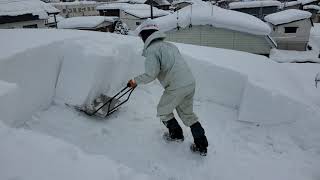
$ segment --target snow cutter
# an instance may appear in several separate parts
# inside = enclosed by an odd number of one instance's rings
[[[119,107],[128,101],[132,93],[135,88],[131,88],[128,83],[128,85],[115,95],[113,97],[109,97],[103,94],[96,98],[91,105],[93,107],[83,106],[75,106],[67,104],[65,105],[73,107],[78,111],[82,112],[89,116],[96,116],[102,118],[104,118],[110,115],[116,111],[117,111]],[[124,101],[120,101],[120,100],[123,96],[127,95],[127,97]]]

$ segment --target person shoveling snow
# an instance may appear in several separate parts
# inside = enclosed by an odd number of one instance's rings
[[[175,45],[164,41],[165,36],[151,19],[147,19],[136,29],[136,33],[141,37],[145,44],[144,49],[142,54],[145,58],[145,73],[134,78],[128,81],[128,84],[133,88],[140,84],[146,84],[151,82],[157,78],[165,89],[157,107],[157,115],[163,123],[168,129],[169,132],[164,134],[164,139],[171,141],[183,141],[184,138],[182,129],[175,118],[173,112],[175,108],[179,116],[185,125],[191,128],[191,130],[194,140],[194,144],[191,145],[191,150],[199,153],[202,155],[206,155],[207,151],[208,143],[205,132],[193,110],[193,100],[195,92],[195,79],[190,69],[181,55],[178,49]]]

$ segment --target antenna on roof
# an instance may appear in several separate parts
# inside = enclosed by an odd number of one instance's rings
[[[151,0],[150,6],[151,8],[151,19],[154,19],[153,12],[153,0]]]

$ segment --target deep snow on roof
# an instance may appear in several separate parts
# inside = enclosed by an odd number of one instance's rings
[[[109,3],[111,4],[107,4],[101,5],[96,8],[97,10],[116,9],[120,9],[124,11],[129,14],[130,14],[139,18],[146,18],[151,17],[150,9],[150,5],[144,4],[137,4],[119,3]],[[153,13],[155,17],[159,17],[164,16],[169,14],[169,13],[163,10],[153,7]]]
[[[317,1],[318,0],[299,0],[297,1],[301,2],[302,6],[303,5]]]
[[[264,18],[265,20],[266,21],[274,25],[276,25],[288,23],[295,21],[306,19],[311,17],[313,15],[309,12],[295,9],[288,9],[290,10],[286,10],[275,13],[268,15]]]
[[[266,7],[275,6],[279,7],[281,6],[281,2],[277,1],[270,1],[264,0],[266,1],[254,1],[238,2],[233,2],[229,4],[229,8],[232,9],[249,8],[262,7]]]
[[[283,8],[284,7],[288,7],[298,5],[302,3],[298,1],[290,1],[282,3]]]
[[[320,12],[320,6],[316,5],[305,5],[307,6],[303,6],[304,11],[305,10],[310,10],[308,9],[315,10],[319,10]]]
[[[139,4],[143,4],[147,1],[145,0],[119,0],[112,2],[115,3],[124,3]]]
[[[266,35],[270,34],[271,30],[269,26],[265,23],[259,19],[251,15],[235,11],[223,9],[219,7],[215,6],[209,5],[203,2],[202,4],[198,3],[184,8],[170,15],[154,19],[159,26],[162,31],[168,31],[177,28],[177,23],[180,27],[184,28],[190,25],[190,21],[192,25],[211,25],[215,27],[238,31],[258,35]]]
[[[59,21],[58,24],[58,28],[61,29],[66,29],[83,28],[94,28],[105,22],[110,22],[112,23],[118,18],[116,17],[95,16],[83,16],[81,17],[73,17],[64,19]]]
[[[46,19],[48,18],[48,14],[55,13],[59,13],[60,11],[54,7],[49,4],[43,2],[39,0],[0,0],[0,16],[15,16],[27,14],[38,15],[40,19]]]
[[[75,1],[71,2],[54,2],[49,4],[56,5],[81,5],[83,4],[88,5],[92,5],[99,4],[95,1]]]

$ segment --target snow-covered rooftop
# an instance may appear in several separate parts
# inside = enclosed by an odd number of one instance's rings
[[[58,28],[61,29],[69,29],[86,28],[94,28],[105,22],[109,22],[113,23],[117,18],[118,17],[114,17],[96,16],[84,16],[80,17],[73,17],[64,19],[58,22]]]
[[[166,0],[152,0],[155,2],[160,5],[170,5],[170,3]]]
[[[151,17],[150,8],[150,6],[146,4],[136,4],[118,3],[109,3],[111,4],[106,4],[98,6],[97,7],[96,9],[98,10],[115,9],[120,9],[126,12],[127,13],[140,18],[146,18]],[[159,17],[164,16],[169,14],[168,12],[157,8],[153,7],[153,13],[155,17]]]
[[[284,7],[288,7],[298,5],[302,3],[298,1],[290,1],[282,3],[283,8]]]
[[[184,8],[174,13],[167,16],[161,17],[154,20],[159,26],[162,31],[168,31],[177,28],[177,24],[183,28],[189,26],[191,21],[191,25],[211,25],[215,27],[228,29],[248,33],[258,35],[268,35],[271,31],[270,27],[265,23],[259,19],[251,15],[235,11],[223,9],[219,7],[215,6],[209,6],[205,3],[200,4],[194,4],[190,6]]]
[[[302,6],[303,5],[317,1],[318,0],[299,0],[297,1],[301,2]]]
[[[305,10],[309,10],[309,9],[313,10],[317,10],[320,11],[320,6],[316,5],[305,5],[307,6],[303,6],[304,11]]]
[[[27,14],[31,14],[37,16],[41,19],[46,19],[48,18],[48,14],[59,13],[60,11],[49,4],[43,2],[39,0],[0,0],[0,16],[15,16]]]
[[[99,4],[95,1],[75,1],[71,2],[54,2],[49,4],[56,5],[79,5],[83,4],[90,5],[94,5]]]
[[[276,25],[288,23],[295,21],[306,19],[311,17],[313,15],[309,12],[295,9],[288,9],[290,10],[286,10],[275,13],[268,15],[264,18],[265,20],[266,21],[274,25]]]
[[[143,4],[147,1],[145,0],[117,0],[112,3],[124,3],[139,4]]]
[[[277,1],[272,1],[274,0],[270,1],[265,0],[263,1],[254,1],[238,2],[233,2],[229,4],[229,8],[232,9],[249,8],[262,7],[266,7],[275,6],[279,7],[281,6],[281,2]]]

